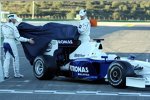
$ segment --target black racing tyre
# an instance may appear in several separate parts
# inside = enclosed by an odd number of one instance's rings
[[[108,81],[113,87],[118,88],[126,88],[126,77],[130,77],[135,75],[132,65],[130,63],[123,61],[117,61],[113,62],[112,64],[110,64],[107,75]]]
[[[42,80],[49,80],[54,78],[56,73],[55,74],[56,70],[54,64],[47,64],[50,63],[54,63],[54,61],[47,60],[49,61],[46,60],[48,59],[43,56],[40,56],[36,57],[35,61],[34,59],[33,68],[34,75],[37,79]]]

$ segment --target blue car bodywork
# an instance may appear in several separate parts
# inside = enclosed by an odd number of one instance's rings
[[[70,68],[69,68],[72,74],[71,73],[71,77],[80,79],[89,80],[97,80],[105,78],[107,74],[109,66],[113,61],[114,60],[95,60],[88,58],[85,59],[85,58],[81,59],[78,59],[71,61],[70,66]]]

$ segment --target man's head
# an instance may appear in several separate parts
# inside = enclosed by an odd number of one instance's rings
[[[85,9],[81,9],[79,12],[79,14],[81,18],[82,21],[85,17],[86,17],[87,13]]]
[[[8,16],[9,22],[12,22],[14,25],[17,21],[18,23],[20,19],[16,14],[11,14],[9,15]]]

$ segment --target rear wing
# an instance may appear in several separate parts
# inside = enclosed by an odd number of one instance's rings
[[[95,41],[99,43],[102,41],[104,41],[104,39],[92,39]]]

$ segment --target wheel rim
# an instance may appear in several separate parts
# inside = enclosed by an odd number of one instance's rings
[[[37,75],[42,75],[44,70],[44,66],[42,61],[41,60],[37,60],[37,62],[35,64],[35,71]]]
[[[122,77],[122,72],[120,67],[118,66],[114,66],[110,71],[110,78],[113,83],[119,83],[117,82],[121,81]]]

